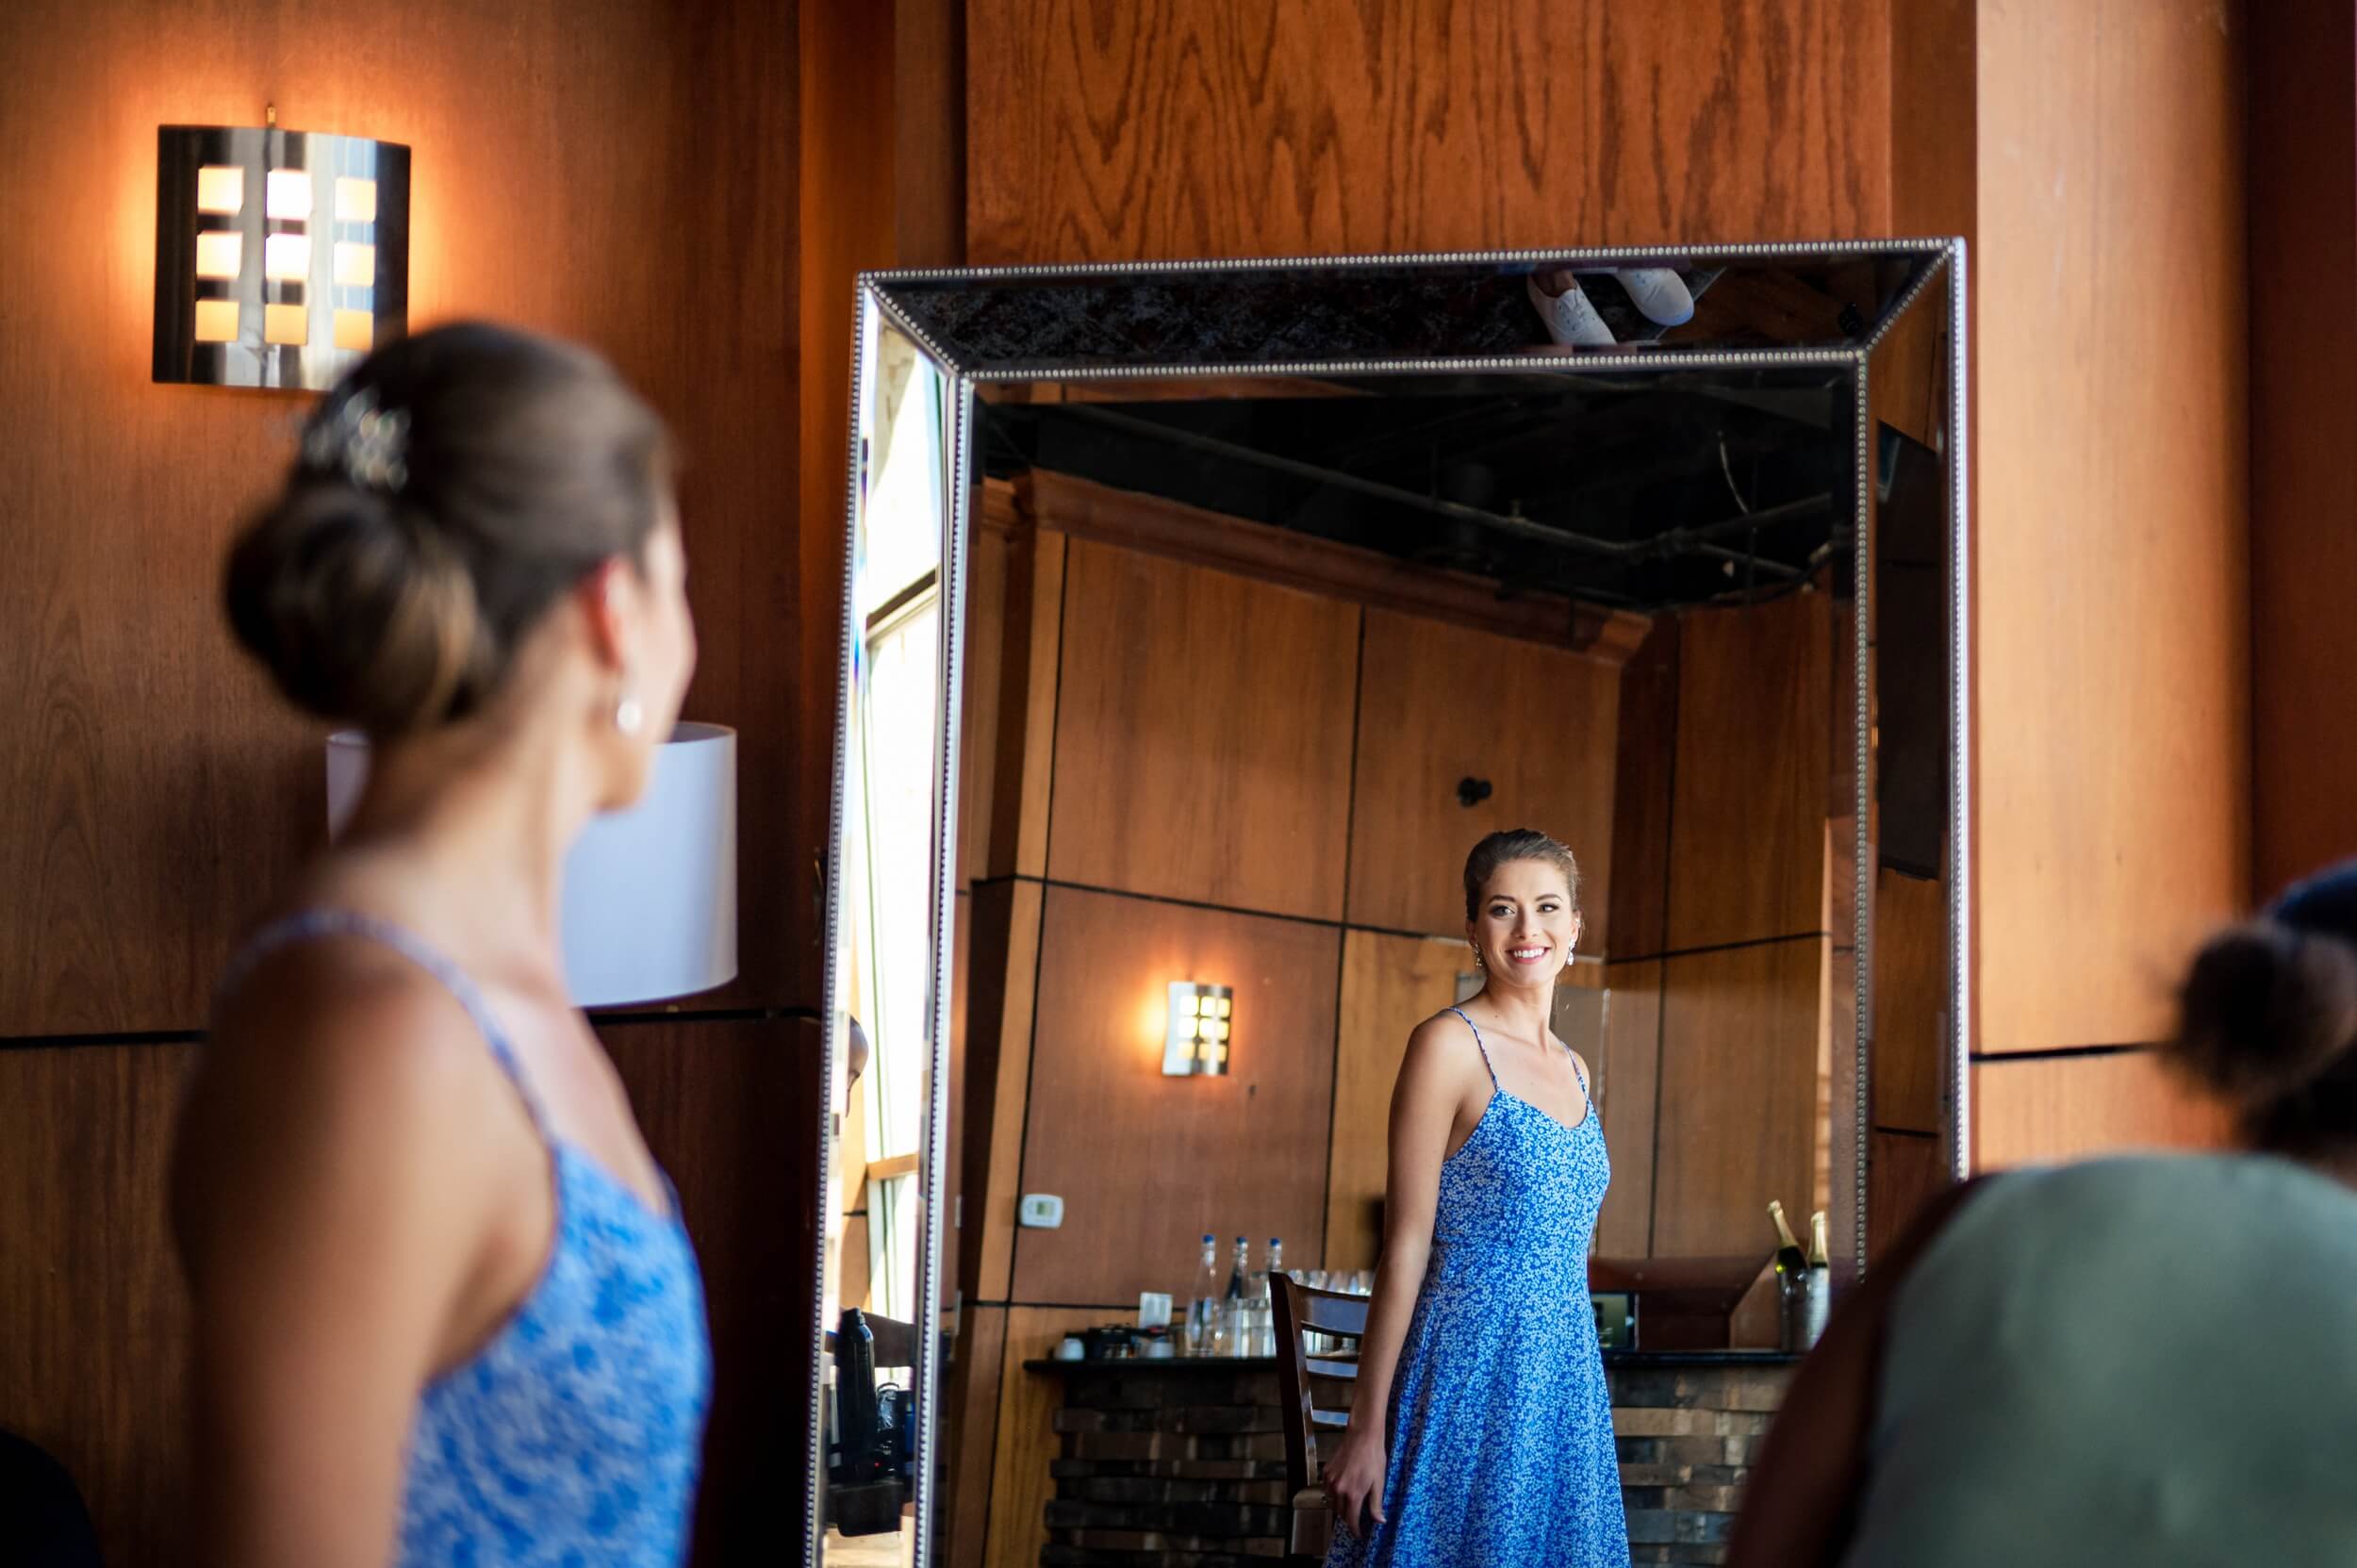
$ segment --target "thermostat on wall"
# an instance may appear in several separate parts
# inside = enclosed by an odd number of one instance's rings
[[[1052,1229],[1061,1227],[1065,1204],[1061,1197],[1053,1195],[1031,1194],[1021,1197],[1018,1206],[1018,1224],[1026,1228]]]

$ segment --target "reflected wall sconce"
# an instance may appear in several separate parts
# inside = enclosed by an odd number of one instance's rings
[[[272,108],[263,128],[161,125],[158,136],[153,380],[159,383],[325,389],[372,348],[405,333],[408,283],[409,147],[362,138],[279,130]]]
[[[1231,987],[1172,981],[1168,988],[1168,1016],[1162,1069],[1165,1076],[1228,1076],[1229,1069],[1233,1003]]]
[[[632,808],[595,818],[575,842],[564,866],[559,923],[568,984],[576,1006],[587,1007],[663,1000],[717,987],[737,974],[735,730],[721,726],[682,722],[656,751],[647,790]],[[364,734],[346,730],[330,735],[325,748],[330,837],[338,836],[359,797],[369,768],[370,744]]]

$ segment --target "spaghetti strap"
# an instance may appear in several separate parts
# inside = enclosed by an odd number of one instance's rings
[[[1447,1009],[1465,1022],[1472,1032],[1492,1082],[1493,1092],[1501,1089],[1477,1025],[1460,1008],[1453,1006]]]
[[[422,970],[451,993],[468,1014],[515,1090],[544,1143],[552,1138],[541,1101],[486,1000],[465,970],[433,945],[393,922],[354,911],[324,907],[300,911],[262,927],[240,948],[226,968],[217,993],[217,1002],[234,991],[262,959],[282,949],[328,935],[354,936],[387,947]]]

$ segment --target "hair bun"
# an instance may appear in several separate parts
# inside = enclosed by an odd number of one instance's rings
[[[324,719],[357,724],[372,734],[395,735],[438,722],[473,696],[496,662],[468,565],[439,533],[408,516],[400,499],[337,476],[302,471],[274,504],[248,526],[229,554],[223,584],[224,604],[238,638],[271,672],[288,699]]]
[[[2330,934],[2307,933],[2277,922],[2261,921],[2224,932],[2201,949],[2181,993],[2182,1027],[2173,1049],[2184,1069],[2208,1087],[2245,1108],[2264,1107],[2305,1088],[2357,1042],[2357,947]]]

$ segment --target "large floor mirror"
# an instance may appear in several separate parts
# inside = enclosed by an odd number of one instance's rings
[[[1635,1303],[1634,1352],[1760,1344],[1758,1275],[1777,1244],[1767,1205],[1822,1221],[1838,1290],[1927,1196],[1966,1169],[1965,260],[1960,241],[1932,240],[874,274],[862,280],[834,824],[829,876],[830,989],[809,1560],[831,1567],[1039,1561],[1028,1534],[1044,1515],[1086,1530],[1122,1494],[1073,1490],[1030,1436],[1069,1431],[1047,1373],[1061,1357],[1183,1357],[1196,1281],[1272,1263],[1346,1288],[1378,1262],[1388,1098],[1409,1030],[1472,989],[1460,875],[1467,850],[1496,828],[1541,828],[1579,855],[1585,928],[1557,994],[1557,1030],[1586,1057],[1615,1173],[1591,1257],[1591,1287]]]

